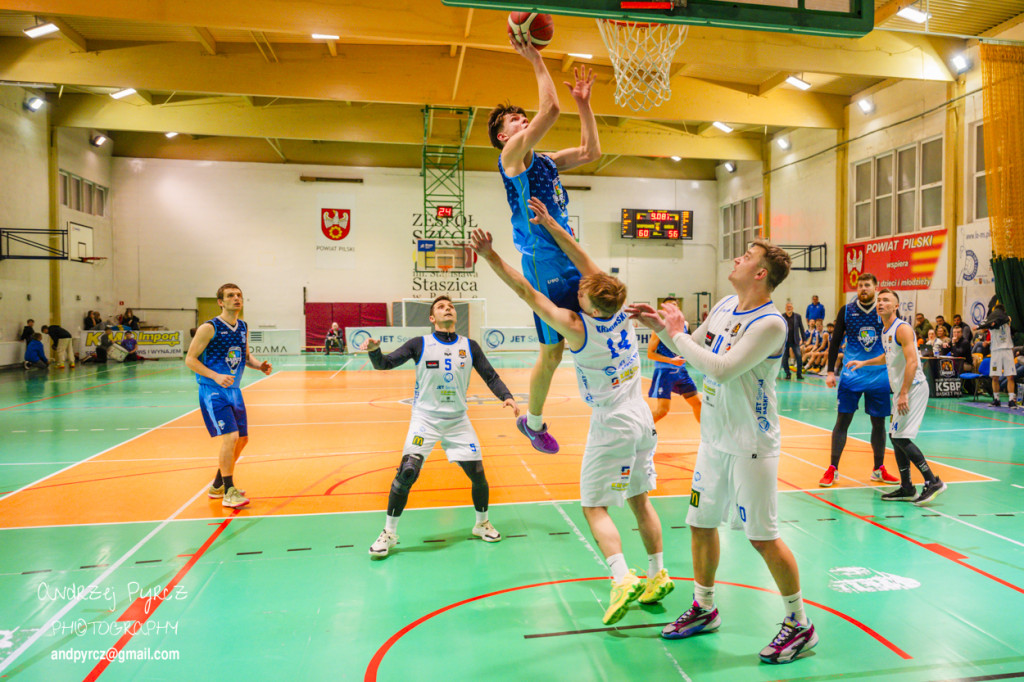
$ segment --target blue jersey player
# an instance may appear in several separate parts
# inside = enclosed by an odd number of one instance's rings
[[[655,423],[666,416],[670,410],[672,393],[681,394],[691,406],[698,423],[700,422],[701,404],[696,386],[684,366],[685,360],[674,353],[660,340],[656,334],[652,333],[648,346],[647,357],[656,363],[648,396],[656,401],[655,406],[652,410],[653,418]],[[677,304],[677,299],[671,296],[664,299],[663,303]]]
[[[579,68],[574,71],[575,84],[566,83],[578,109],[581,125],[581,145],[547,154],[534,153],[534,148],[556,121],[560,112],[556,88],[539,52],[533,45],[512,40],[513,46],[533,67],[539,90],[539,111],[531,121],[522,108],[509,104],[497,106],[489,115],[488,128],[491,143],[501,151],[499,167],[512,213],[513,241],[522,258],[522,270],[531,285],[558,306],[578,311],[577,294],[581,274],[543,227],[530,220],[535,214],[529,204],[531,199],[539,200],[562,228],[571,233],[568,222],[568,199],[558,173],[597,160],[600,154],[596,120],[590,106],[590,98],[593,75],[590,69]],[[541,350],[531,374],[528,414],[517,420],[518,429],[529,438],[534,448],[545,453],[558,452],[558,445],[543,422],[542,413],[553,375],[561,360],[564,346],[562,335],[534,314]]]
[[[208,497],[222,500],[222,506],[230,508],[244,507],[250,502],[233,483],[234,464],[248,441],[246,411],[241,391],[241,378],[245,365],[269,374],[273,371],[270,363],[257,361],[248,350],[246,323],[239,318],[243,305],[243,293],[237,285],[229,283],[221,286],[217,292],[217,300],[222,310],[221,314],[199,326],[189,348],[185,365],[194,372],[199,386],[200,409],[211,437],[221,437],[219,467],[214,481],[208,491]]]
[[[874,459],[871,480],[888,484],[897,484],[901,481],[884,469],[884,454],[886,435],[885,419],[890,415],[890,387],[884,364],[867,366],[855,372],[844,366],[838,382],[838,417],[832,433],[830,465],[819,482],[822,487],[832,486],[838,474],[838,465],[847,440],[847,432],[863,394],[866,412],[872,421],[871,442]],[[883,355],[882,338],[883,325],[876,308],[876,296],[877,278],[871,273],[861,273],[857,283],[857,298],[839,310],[828,352],[826,384],[831,388],[836,386],[835,367],[840,347],[845,342],[844,363],[868,361]]]

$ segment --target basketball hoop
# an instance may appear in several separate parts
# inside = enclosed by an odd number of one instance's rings
[[[635,111],[647,111],[667,101],[671,97],[670,74],[673,59],[676,52],[686,39],[688,31],[688,25],[616,21],[608,19],[597,19],[598,28],[610,55],[616,81],[615,102],[621,107],[628,107]]]
[[[92,264],[96,264],[108,258],[104,257],[97,257],[82,257],[78,259],[82,262]]]
[[[446,274],[454,267],[450,264],[446,264],[448,265],[439,265],[437,266],[439,270]]]

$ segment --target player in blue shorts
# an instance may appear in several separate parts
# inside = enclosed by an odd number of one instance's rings
[[[698,422],[700,422],[701,404],[695,384],[684,367],[685,361],[674,353],[652,332],[648,346],[647,357],[656,363],[648,398],[653,398],[657,401],[652,411],[654,423],[666,416],[670,410],[672,393],[681,394],[691,406]],[[663,302],[677,304],[677,299],[673,297],[666,297]]]
[[[882,338],[883,325],[876,309],[876,296],[877,278],[871,273],[861,273],[857,283],[857,299],[839,309],[828,351],[826,385],[830,388],[836,387],[835,367],[840,347],[845,339],[844,364],[838,386],[838,417],[832,433],[831,450],[831,463],[818,483],[822,487],[832,487],[837,476],[839,462],[847,440],[847,432],[863,394],[867,413],[872,421],[871,442],[874,458],[871,481],[898,485],[900,479],[888,473],[883,465],[886,436],[885,419],[890,416],[890,387],[884,364],[865,367],[855,372],[846,367],[845,363],[867,361],[883,355]]]
[[[574,70],[575,84],[566,83],[577,106],[581,123],[581,145],[546,154],[534,153],[534,148],[557,120],[560,112],[556,88],[539,52],[532,44],[513,41],[514,48],[532,64],[538,85],[540,106],[537,115],[530,121],[522,108],[511,104],[499,105],[489,114],[488,131],[492,145],[501,150],[499,168],[512,213],[513,241],[522,258],[522,270],[530,284],[559,307],[579,312],[577,297],[580,273],[544,227],[530,222],[534,212],[529,205],[531,200],[538,200],[562,228],[571,233],[568,220],[568,199],[558,173],[597,160],[600,154],[596,120],[590,106],[590,98],[593,75],[590,69],[581,68]],[[517,420],[518,429],[529,438],[534,448],[545,453],[558,452],[558,444],[548,432],[542,413],[553,375],[562,358],[564,344],[562,336],[534,314],[541,349],[531,375],[528,413]]]
[[[223,507],[238,508],[248,505],[249,501],[233,482],[234,464],[248,441],[246,411],[241,391],[241,379],[245,365],[270,375],[273,366],[267,361],[260,362],[250,354],[247,339],[247,325],[239,316],[243,307],[242,290],[236,284],[226,283],[217,290],[217,301],[221,308],[221,314],[199,326],[191,343],[185,360],[186,366],[194,372],[199,386],[200,409],[211,437],[221,437],[218,472],[207,493],[211,499],[221,499]]]

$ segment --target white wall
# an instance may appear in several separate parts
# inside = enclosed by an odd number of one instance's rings
[[[434,292],[413,291],[416,215],[422,212],[423,181],[417,170],[355,168],[114,158],[112,171],[114,231],[113,252],[116,297],[138,307],[192,307],[197,297],[213,296],[219,284],[234,280],[246,293],[247,317],[255,326],[272,325],[282,328],[304,328],[303,287],[309,301],[392,301],[410,297],[433,298]],[[589,186],[591,191],[569,189],[569,212],[582,218],[582,244],[603,268],[618,267],[633,300],[652,300],[671,291],[686,298],[686,305],[694,305],[689,294],[714,279],[718,225],[714,182],[605,178],[575,176],[563,178],[563,184]],[[498,173],[466,173],[466,210],[477,225],[494,232],[497,251],[518,268],[519,258],[512,245],[508,206]],[[620,210],[624,208],[692,208],[695,216],[695,241],[671,245],[632,242],[619,238]],[[313,239],[319,230],[318,195],[335,195],[352,207],[351,231],[343,242],[356,250],[353,270],[317,269]],[[476,291],[461,293],[462,298],[486,298],[489,325],[531,325],[531,314],[482,263],[477,263]],[[299,175],[364,178],[362,184],[302,183]]]
[[[0,228],[48,229],[47,138],[46,111],[31,113],[23,109],[26,91],[19,87],[5,86],[0,88],[0,166]],[[49,280],[48,267],[45,261],[18,260],[2,260],[0,264],[0,341],[15,339],[20,332],[25,320],[30,317],[36,319],[36,330],[49,319]]]

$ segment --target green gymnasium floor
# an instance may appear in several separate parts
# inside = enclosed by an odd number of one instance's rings
[[[664,527],[666,564],[678,587],[660,606],[632,608],[616,628],[603,628],[600,619],[608,598],[607,569],[595,550],[578,505],[571,501],[493,505],[490,516],[505,538],[495,545],[470,540],[471,507],[410,508],[402,517],[400,548],[385,561],[369,561],[366,549],[382,528],[383,511],[177,520],[22,527],[10,514],[20,490],[180,417],[196,408],[196,384],[182,361],[81,367],[73,372],[0,372],[0,650],[0,678],[22,680],[444,680],[709,680],[892,680],[907,681],[1024,679],[1024,416],[955,400],[933,400],[917,443],[931,460],[995,479],[953,484],[931,509],[879,501],[877,488],[800,489],[779,494],[783,536],[798,558],[805,597],[822,642],[808,655],[785,667],[759,664],[757,653],[777,631],[782,608],[767,569],[741,534],[723,530],[717,599],[724,621],[719,632],[673,643],[659,638],[659,627],[689,607],[691,575],[685,495],[655,499]],[[803,383],[779,381],[780,408],[786,417],[830,430],[835,418],[834,395],[814,376]],[[357,385],[365,357],[275,357],[275,374],[330,369]],[[141,486],[126,475],[116,489],[128,519],[174,491]],[[640,569],[645,554],[628,512],[616,512],[628,560]],[[183,451],[180,457],[214,470],[215,445],[204,451]],[[46,503],[74,518],[62,487],[49,487]],[[529,367],[531,356],[492,356],[497,367]],[[850,436],[865,439],[870,425],[862,412],[854,420]],[[112,649],[121,653],[108,665],[92,658]],[[335,447],[343,449],[350,434],[338,429]],[[262,376],[249,370],[246,386]],[[674,410],[689,410],[678,398]],[[827,462],[826,449],[814,461]]]

